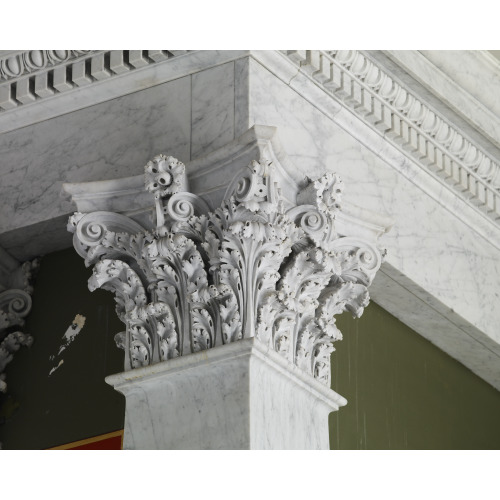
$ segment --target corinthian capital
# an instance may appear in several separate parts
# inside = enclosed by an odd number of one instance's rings
[[[155,226],[147,229],[125,215],[102,211],[72,216],[69,227],[74,233],[76,248],[94,270],[89,282],[89,289],[103,288],[114,292],[119,316],[125,325],[125,332],[117,335],[117,342],[125,351],[125,370],[133,369],[253,337],[297,367],[326,385],[330,386],[330,358],[334,342],[343,338],[335,323],[335,316],[347,310],[358,318],[369,301],[368,288],[381,264],[382,253],[371,240],[339,234],[335,222],[341,211],[342,180],[330,171],[315,179],[304,179],[294,192],[282,193],[280,166],[264,156],[240,170],[229,185],[220,206],[211,209],[210,201],[188,191],[185,165],[171,156],[159,155],[145,166],[145,188],[152,193],[151,203],[155,205]]]

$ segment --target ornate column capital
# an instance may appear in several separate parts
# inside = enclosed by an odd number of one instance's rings
[[[116,336],[117,344],[125,350],[125,371],[140,368],[247,339],[253,338],[313,379],[330,388],[330,358],[334,342],[343,338],[335,323],[335,315],[347,311],[359,318],[369,301],[368,288],[380,266],[384,252],[379,249],[374,239],[340,234],[337,229],[337,219],[341,213],[342,180],[335,174],[328,172],[316,179],[303,178],[301,183],[294,182],[280,164],[265,154],[243,167],[231,181],[219,206],[213,209],[211,201],[189,191],[186,166],[174,157],[159,155],[145,165],[145,186],[155,200],[151,227],[147,229],[126,215],[103,211],[73,214],[67,227],[74,233],[75,247],[88,266],[95,266],[89,282],[90,291],[100,287],[114,292],[119,316],[127,328]],[[339,224],[345,228],[348,218]]]

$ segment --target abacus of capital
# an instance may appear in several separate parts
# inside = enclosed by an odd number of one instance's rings
[[[223,195],[190,192],[190,177],[196,170],[171,156],[159,155],[146,164],[144,180],[148,201],[138,190],[139,177],[124,179],[129,193],[131,184],[143,206],[121,213],[100,209],[73,214],[67,227],[74,233],[74,248],[94,270],[88,288],[101,288],[114,292],[117,312],[126,329],[115,336],[117,345],[125,351],[124,373],[109,376],[106,381],[126,396],[124,449],[328,449],[328,414],[346,404],[346,400],[330,389],[330,359],[334,342],[343,338],[335,323],[335,316],[346,311],[359,318],[369,301],[368,289],[382,261],[383,253],[377,246],[377,237],[389,228],[362,217],[369,212],[351,207],[346,213],[341,206],[343,183],[332,171],[314,179],[289,174],[291,162],[279,151],[273,128],[256,126],[251,132],[255,146],[250,160],[242,164],[244,155],[230,155],[223,161],[224,151],[211,155],[233,173]],[[96,183],[65,185],[65,189],[76,199],[96,187]]]

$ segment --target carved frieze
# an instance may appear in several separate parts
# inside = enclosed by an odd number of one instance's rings
[[[382,254],[374,244],[363,239],[338,235],[334,221],[341,209],[342,181],[333,172],[307,182],[296,192],[282,195],[273,163],[263,157],[242,170],[229,185],[221,205],[214,209],[200,197],[188,191],[185,166],[173,157],[159,155],[145,166],[146,189],[153,194],[155,229],[147,230],[125,215],[110,212],[74,213],[67,227],[73,232],[75,247],[88,266],[95,266],[89,282],[90,291],[100,287],[114,292],[119,316],[127,329],[116,336],[117,344],[125,350],[125,370],[133,369],[254,336],[289,361],[325,384],[330,385],[330,358],[334,341],[343,338],[335,323],[335,316],[347,310],[358,318],[369,301],[368,288],[381,264]]]

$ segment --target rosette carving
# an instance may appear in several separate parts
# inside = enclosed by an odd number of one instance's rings
[[[213,210],[199,197],[187,191],[187,179],[184,165],[173,157],[159,155],[145,166],[146,189],[154,195],[157,227],[148,233],[124,216],[114,217],[110,213],[75,214],[68,227],[74,232],[77,250],[83,249],[87,265],[94,265],[93,275],[89,282],[90,289],[104,288],[115,292],[118,316],[126,324],[126,331],[116,335],[117,344],[126,351],[125,369],[135,368],[254,336],[304,371],[328,385],[330,381],[330,355],[333,350],[333,342],[343,337],[335,325],[335,316],[347,310],[358,318],[368,303],[368,287],[381,264],[381,253],[372,243],[338,235],[335,229],[335,217],[339,210],[343,185],[337,174],[327,173],[316,180],[307,179],[307,185],[297,196],[296,206],[285,203],[280,194],[274,165],[267,160],[254,161],[230,182],[221,206]]]
[[[185,190],[187,186],[186,187],[185,165],[174,157],[163,155],[158,155],[148,162],[145,168],[145,182],[146,190],[154,194],[156,199]]]

